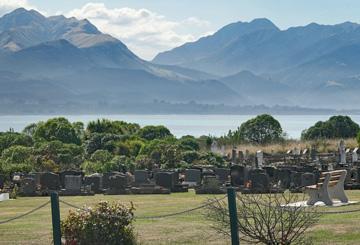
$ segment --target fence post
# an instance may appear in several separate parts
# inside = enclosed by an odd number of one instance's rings
[[[237,211],[236,202],[236,193],[234,188],[233,187],[229,187],[227,190],[228,202],[228,206],[230,219],[231,237],[231,244],[234,245],[238,245],[241,243],[239,242],[238,225]]]
[[[59,198],[58,193],[56,192],[52,192],[51,195],[51,204],[52,218],[53,236],[54,245],[61,245],[61,236],[60,217]]]

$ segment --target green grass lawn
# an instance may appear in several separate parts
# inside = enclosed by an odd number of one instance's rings
[[[141,244],[229,244],[229,239],[219,235],[211,229],[211,224],[204,217],[203,211],[198,210],[193,212],[177,216],[153,220],[136,220],[135,225],[135,229],[138,235]],[[63,200],[78,206],[86,205],[92,205],[101,200],[116,201],[127,203],[133,202],[136,208],[135,216],[151,216],[165,214],[180,211],[201,205],[208,198],[214,196],[204,195],[196,195],[192,190],[188,193],[180,193],[168,195],[126,195],[108,196],[100,195],[85,197],[59,197]],[[18,220],[5,224],[0,224],[0,244],[51,244],[52,238],[50,204],[35,213]],[[309,231],[309,236],[311,236],[316,244],[360,244],[360,212],[357,213],[324,215],[316,226]],[[12,217],[32,209],[40,205],[49,200],[49,197],[28,197],[2,202],[0,202],[0,220]],[[351,201],[360,201],[360,191],[348,191],[347,193]],[[61,216],[65,218],[70,207],[60,204]],[[359,208],[360,205],[337,208],[327,208],[330,210],[338,210]]]

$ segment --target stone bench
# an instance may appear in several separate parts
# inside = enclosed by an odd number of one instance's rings
[[[347,203],[348,199],[345,193],[344,188],[344,182],[347,174],[347,170],[337,170],[335,171],[323,172],[320,176],[318,183],[314,185],[306,186],[305,191],[310,197],[308,201],[307,200],[307,205],[314,205],[316,202],[321,201],[330,206],[333,205],[332,199],[339,199],[343,203]]]

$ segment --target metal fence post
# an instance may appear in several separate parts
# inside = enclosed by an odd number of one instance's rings
[[[233,187],[229,187],[227,190],[228,202],[228,206],[230,219],[231,237],[231,244],[234,245],[238,245],[241,243],[239,242],[238,225],[237,211],[236,202],[236,193],[234,188]]]
[[[58,193],[56,192],[52,192],[51,195],[51,204],[52,218],[53,236],[54,245],[61,245],[61,236],[60,217],[59,198]]]

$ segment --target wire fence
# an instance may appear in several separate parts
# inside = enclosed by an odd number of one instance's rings
[[[41,205],[27,212],[16,216],[5,220],[0,221],[0,224],[3,224],[8,223],[15,220],[20,219],[33,213],[34,213],[39,210],[43,208],[49,204],[50,202],[50,200]]]
[[[176,216],[179,215],[187,214],[207,207],[207,206],[211,205],[216,202],[219,202],[225,199],[226,199],[227,195],[226,195],[221,198],[219,198],[213,199],[201,205],[195,207],[181,211],[160,215],[152,216],[135,216],[135,219],[143,220],[158,219]],[[50,202],[50,200],[24,213],[4,220],[0,220],[0,225],[8,223],[25,217],[36,212],[41,209],[47,206]],[[360,208],[356,208],[356,209],[345,210],[329,211],[315,210],[317,211],[303,211],[310,213],[315,212],[321,214],[343,214],[360,212]],[[71,203],[67,202],[63,200],[59,199],[59,202],[72,208],[85,211],[90,211],[90,209],[84,207],[80,207]],[[118,216],[113,216],[116,217]]]

